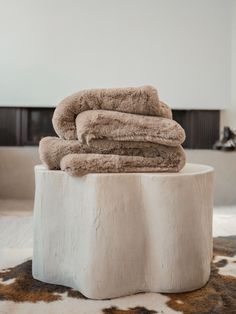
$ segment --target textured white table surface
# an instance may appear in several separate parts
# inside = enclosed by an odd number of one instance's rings
[[[213,169],[207,166],[195,164],[187,164],[180,173],[92,174],[81,177],[71,177],[61,171],[50,171],[41,166],[36,166],[35,170],[36,178],[36,189],[34,215],[34,237],[33,276],[37,279],[47,282],[65,285],[77,289],[89,298],[100,299],[123,296],[141,291],[152,292],[177,292],[193,290],[203,286],[209,278],[212,249],[212,219]]]

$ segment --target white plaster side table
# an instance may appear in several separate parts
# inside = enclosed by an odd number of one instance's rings
[[[95,299],[102,299],[123,296],[143,291],[158,292],[180,292],[193,290],[199,288],[205,284],[209,278],[212,253],[212,219],[213,197],[213,169],[209,166],[194,164],[187,164],[180,173],[94,174],[89,174],[82,177],[72,177],[61,171],[48,170],[42,166],[36,166],[35,170],[36,180],[36,187],[34,217],[34,234],[33,277],[41,281],[68,286],[78,290],[87,297]]]

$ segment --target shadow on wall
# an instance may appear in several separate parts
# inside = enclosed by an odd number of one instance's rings
[[[34,167],[36,164],[40,164],[38,153],[38,147],[0,147],[0,199],[34,199]],[[215,169],[215,186],[214,201],[215,205],[222,205],[227,206],[236,205],[236,195],[235,191],[236,179],[236,152],[224,152],[209,150],[186,150],[187,156],[187,162],[201,163],[213,166]]]

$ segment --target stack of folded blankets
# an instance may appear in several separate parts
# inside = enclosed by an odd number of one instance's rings
[[[172,119],[172,113],[169,107],[159,100],[157,90],[150,85],[136,88],[100,89],[87,90],[78,92],[64,99],[55,109],[52,122],[58,137],[46,137],[41,140],[39,149],[41,161],[50,169],[60,169],[66,171],[69,175],[80,176],[88,173],[119,172],[179,172],[185,164],[185,154],[181,145],[185,139],[185,133],[181,126]]]

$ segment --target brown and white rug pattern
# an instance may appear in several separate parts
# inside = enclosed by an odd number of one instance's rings
[[[141,293],[131,296],[109,300],[97,301],[88,299],[78,292],[72,289],[62,286],[43,283],[32,278],[31,270],[32,260],[27,260],[16,266],[6,269],[0,271],[0,313],[55,313],[59,314],[70,313],[90,313],[119,314],[151,314],[158,313],[169,314],[173,313],[198,314],[236,314],[236,236],[229,236],[227,237],[218,237],[214,239],[214,257],[210,279],[206,286],[196,291],[188,293],[172,294],[146,293]]]

